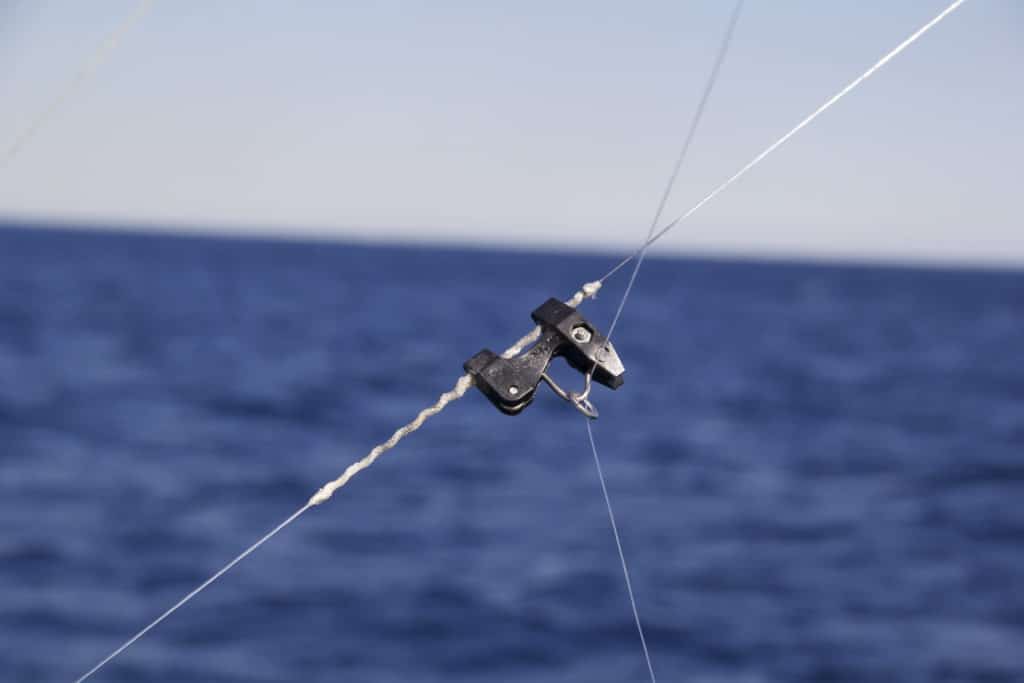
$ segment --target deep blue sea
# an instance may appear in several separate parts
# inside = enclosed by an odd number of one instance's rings
[[[647,260],[613,340],[627,368],[626,384],[616,392],[597,386],[592,395],[602,414],[594,426],[656,672],[662,682],[1024,681],[1024,273],[674,260]],[[614,256],[246,241],[0,229],[0,681],[71,681],[295,509],[315,490],[453,385],[464,360],[485,346],[499,351],[530,328],[529,312],[551,295],[564,298],[615,263]],[[501,415],[474,389],[325,504],[311,511],[90,679],[111,682],[643,682],[647,676],[582,418],[547,390],[519,417]],[[628,274],[622,271],[583,312],[599,327],[607,327]]]

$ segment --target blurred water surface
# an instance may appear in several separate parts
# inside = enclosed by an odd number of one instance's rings
[[[1024,274],[650,259],[614,339],[629,371],[619,392],[594,389],[602,416],[595,427],[656,669],[664,681],[1012,681],[1024,674]],[[500,349],[529,328],[529,312],[550,295],[564,297],[614,263],[609,257],[22,231],[0,229],[0,679],[7,681],[70,681],[306,500],[310,493],[452,385],[463,360],[485,346]],[[474,391],[147,636],[96,677],[96,681],[532,681],[641,682],[646,676],[581,419],[546,393],[519,418],[504,417]],[[606,327],[626,277],[621,274],[584,313]]]

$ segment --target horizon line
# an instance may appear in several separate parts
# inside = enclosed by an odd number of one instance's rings
[[[531,253],[552,253],[620,257],[635,251],[635,247],[585,243],[577,247],[564,241],[528,239],[515,242],[499,239],[466,240],[455,237],[425,236],[412,233],[438,229],[425,226],[409,227],[390,226],[388,235],[368,236],[366,230],[340,225],[332,230],[308,226],[263,225],[251,223],[162,221],[95,217],[81,218],[0,213],[0,231],[68,233],[87,235],[113,235],[249,242],[263,242],[301,245],[324,244],[398,248],[453,249]],[[863,253],[851,254],[834,251],[773,249],[755,250],[663,246],[647,255],[658,260],[703,261],[849,267],[867,267],[1024,273],[1024,261],[1001,257],[959,258],[934,254],[899,255]]]

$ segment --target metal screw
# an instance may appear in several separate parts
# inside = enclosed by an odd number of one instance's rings
[[[518,395],[519,391],[518,387],[515,385],[510,385],[508,388],[508,393],[513,396],[514,396]]]
[[[575,340],[581,343],[587,343],[591,341],[592,337],[591,331],[585,325],[578,325],[572,329],[572,335]]]

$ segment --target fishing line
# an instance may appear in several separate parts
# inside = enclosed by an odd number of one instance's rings
[[[678,224],[690,216],[749,171],[798,132],[872,75],[960,6],[967,0],[957,0],[898,45],[863,73],[826,101],[809,115],[683,214],[673,220],[655,234],[655,229],[692,141],[729,46],[742,9],[743,0],[738,0],[721,44],[715,63],[681,151],[657,209],[646,239],[638,249],[620,262],[598,281],[602,283],[631,261],[636,260],[634,267],[607,334],[607,340],[611,338],[650,246]],[[652,683],[657,683],[642,626],[622,545],[589,419],[585,419],[588,437],[613,533],[634,618]]]
[[[599,480],[620,561],[634,618],[639,634],[643,652],[652,683],[656,683],[656,679],[632,587],[631,580],[618,529],[594,438],[590,419],[585,419],[589,441],[598,475]]]
[[[640,248],[636,263],[608,330],[606,339],[610,341],[643,262],[647,247],[658,225],[693,141],[711,95],[720,73],[721,67],[728,52],[745,0],[737,0],[718,48],[717,53],[682,145],[649,226],[644,244]],[[590,418],[585,418],[589,442],[615,542],[634,619],[651,682],[656,683],[656,678],[626,560],[593,433]]]
[[[0,159],[0,169],[11,162],[24,146],[51,117],[65,104],[72,94],[91,78],[119,45],[123,39],[151,10],[156,0],[140,0],[129,15],[98,47],[85,61],[73,78],[28,125],[14,140],[8,147]]]
[[[626,257],[599,279],[602,283],[631,261],[640,257],[647,248],[722,192],[752,169],[807,125],[870,77],[877,71],[961,6],[967,0],[956,0],[954,2],[884,56],[867,70],[826,101],[788,132],[769,146],[733,175],[703,198],[687,211],[674,219],[644,243],[641,248]]]
[[[631,261],[637,260],[609,328],[606,339],[610,340],[634,285],[648,248],[661,237],[739,179],[803,128],[841,99],[960,6],[965,0],[957,0],[879,60],[866,71],[826,101],[789,131],[683,214],[673,220],[658,232],[654,233],[688,151],[727,52],[745,0],[738,0],[735,6],[713,67],[684,143],[643,244],[632,254],[621,261],[598,281],[602,283]],[[655,676],[638,609],[627,564],[594,437],[590,419],[585,419],[588,437],[614,537],[633,614],[651,681],[656,683]]]
[[[647,248],[745,174],[776,149],[932,28],[967,0],[957,0],[901,43],[865,72],[818,108],[796,126],[686,212],[672,221],[644,242],[640,249],[625,258],[598,281],[587,283],[566,303],[575,306],[596,295],[605,280],[634,259],[638,259]],[[328,499],[333,492],[351,478],[347,470],[339,478],[321,488],[311,499],[258,541],[253,544],[111,653],[74,683],[81,683],[90,677],[257,549],[311,508]],[[634,611],[646,656],[647,648],[642,633],[620,540],[593,440],[592,431],[588,429],[603,490]],[[385,450],[393,446],[407,434],[418,428],[426,418],[438,412],[450,401],[461,397],[466,391],[459,393],[461,378],[453,390],[442,395],[438,402],[442,402],[447,394],[455,394],[436,411],[430,412],[437,404],[421,412],[413,422],[398,430],[386,444],[393,441]],[[535,328],[501,355],[519,353],[525,346],[538,338],[540,328]],[[129,25],[134,24],[155,0],[143,0]],[[102,52],[109,52],[127,28],[123,26],[106,44]],[[86,78],[94,68],[83,71]],[[343,479],[337,487],[331,486]],[[413,429],[406,429],[418,422]],[[356,470],[364,469],[368,464]]]
[[[648,248],[672,192],[681,168],[690,148],[710,97],[718,78],[721,67],[728,52],[745,0],[737,0],[731,15],[725,32],[719,46],[715,60],[683,144],[649,227],[645,241],[638,250],[637,261],[611,323],[606,337],[610,341],[634,284]]]
[[[151,630],[200,593],[271,538],[297,519],[308,510],[325,502],[359,472],[371,466],[380,455],[396,446],[404,437],[420,428],[426,420],[442,411],[448,404],[462,397],[472,385],[471,375],[465,374],[459,378],[452,390],[442,394],[434,404],[424,409],[409,423],[397,429],[389,439],[373,448],[368,454],[348,467],[340,476],[324,485],[311,497],[307,503],[225,565],[154,620],[126,641],[74,682],[81,683],[94,674],[144,636]],[[596,296],[601,287],[599,281],[584,284],[565,304],[575,308],[585,300]],[[518,355],[524,348],[538,339],[541,327],[537,326],[504,351],[501,356],[508,358]]]
[[[87,679],[145,635],[152,629],[184,605],[279,532],[289,525],[313,506],[310,502],[296,511],[236,557],[176,603],[148,625],[142,629],[74,682],[81,683]]]

